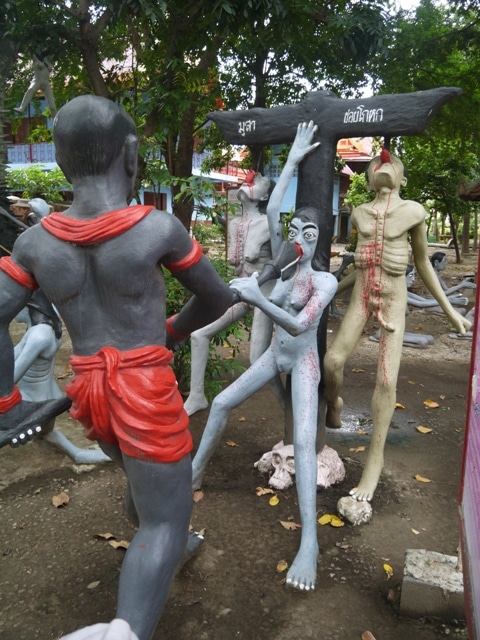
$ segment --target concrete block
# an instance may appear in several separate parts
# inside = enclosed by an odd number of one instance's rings
[[[400,603],[400,614],[411,618],[434,617],[447,621],[452,619],[461,620],[465,619],[465,610],[463,580],[463,573],[457,569],[458,560],[456,556],[450,556],[421,549],[408,549],[405,554],[405,561]]]

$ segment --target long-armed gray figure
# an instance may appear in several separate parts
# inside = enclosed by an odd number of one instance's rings
[[[317,464],[316,445],[318,402],[318,387],[320,380],[320,365],[317,344],[317,330],[321,317],[336,291],[337,280],[331,273],[319,270],[314,258],[319,239],[318,212],[314,209],[306,207],[296,210],[289,226],[289,242],[294,244],[299,258],[292,274],[284,280],[278,280],[268,300],[261,292],[256,277],[234,279],[229,286],[245,301],[256,306],[273,320],[275,327],[274,337],[270,346],[239,378],[215,398],[193,465],[193,488],[198,489],[201,485],[206,466],[225,429],[229,411],[249,397],[280,373],[284,372],[291,375],[296,482],[302,527],[300,548],[287,574],[287,584],[302,590],[314,590],[316,579],[316,567],[319,550],[317,539],[316,503]],[[299,125],[297,135],[290,152],[285,175],[292,175],[294,168],[304,156],[319,144],[310,144],[316,128],[312,123]],[[278,209],[272,214],[269,206],[267,213],[271,227],[272,246],[276,246],[282,235]],[[277,186],[288,182],[280,179]]]

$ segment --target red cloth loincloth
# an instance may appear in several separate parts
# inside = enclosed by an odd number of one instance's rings
[[[119,446],[120,450],[127,455],[138,459],[161,463],[176,462],[192,451],[192,436],[188,429],[189,419],[183,407],[183,400],[179,392],[175,376],[170,366],[172,352],[162,346],[149,346],[122,352],[108,345],[92,356],[71,356],[71,364],[75,374],[71,383],[67,385],[66,392],[73,402],[70,414],[85,426],[87,438]]]

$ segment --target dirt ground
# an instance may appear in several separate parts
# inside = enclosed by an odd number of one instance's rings
[[[456,556],[459,539],[457,509],[471,341],[448,338],[449,324],[442,315],[416,310],[407,317],[408,330],[434,335],[435,343],[424,351],[405,347],[396,400],[404,407],[396,410],[386,445],[384,472],[372,504],[375,515],[369,525],[336,527],[317,525],[321,551],[316,592],[304,594],[288,590],[276,565],[282,560],[293,561],[301,532],[283,529],[279,521],[300,522],[295,489],[278,493],[279,505],[270,507],[269,496],[256,496],[257,486],[267,487],[267,478],[260,476],[252,464],[282,438],[283,416],[271,392],[267,388],[231,413],[227,431],[204,476],[204,498],[194,505],[192,525],[206,534],[202,549],[180,570],[154,640],[291,640],[300,638],[326,640],[359,640],[368,629],[376,640],[433,640],[446,637],[465,640],[468,636],[462,621],[414,620],[399,617],[399,597],[406,549],[420,548]],[[118,578],[124,552],[97,534],[111,534],[115,541],[129,541],[135,531],[123,512],[124,475],[111,464],[78,468],[61,453],[38,441],[17,449],[6,448],[0,451],[0,640],[55,639],[82,626],[114,618]],[[327,434],[327,443],[338,451],[346,466],[346,478],[340,485],[318,492],[318,515],[336,513],[336,503],[359,479],[369,443],[371,394],[375,376],[377,344],[368,339],[377,329],[372,322],[346,368],[344,428]],[[445,280],[451,285],[476,272],[476,255],[455,266],[452,251]],[[82,435],[81,427],[64,414],[56,424],[81,446],[92,446]],[[60,385],[65,383],[70,345],[66,339],[56,362]],[[193,438],[197,446],[208,414],[208,409],[191,417]],[[64,491],[70,498],[68,505],[55,508],[51,499]],[[18,339],[24,327],[12,325],[13,339]],[[388,580],[383,564],[391,565],[394,575]],[[340,321],[332,319],[328,326],[334,334]],[[427,409],[423,401],[433,400],[440,406]],[[424,435],[415,428],[420,425],[433,429]],[[431,481],[419,483],[416,473]],[[415,291],[426,294],[418,282]]]

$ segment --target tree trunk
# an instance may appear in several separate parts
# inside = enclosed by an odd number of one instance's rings
[[[438,242],[439,235],[438,232],[438,223],[437,212],[433,211],[431,215],[431,229],[430,233],[434,238],[435,242]]]
[[[462,262],[458,244],[457,233],[457,231],[455,223],[453,216],[450,211],[449,213],[448,211],[448,216],[452,233],[452,238],[455,250],[456,258],[456,264],[460,264]]]
[[[4,106],[5,88],[9,79],[11,78],[17,55],[17,49],[14,43],[5,38],[0,44],[0,206],[8,212],[9,208],[8,194],[6,184],[6,168],[7,152],[5,140],[5,111]],[[0,215],[0,257],[4,256],[9,254],[17,237],[18,228],[5,217]]]
[[[474,203],[474,231],[473,246],[473,250],[475,253],[478,249],[478,210]]]
[[[470,237],[469,239],[470,231],[470,213],[469,211],[464,214],[463,220],[462,239],[462,255],[468,254],[470,251]]]

